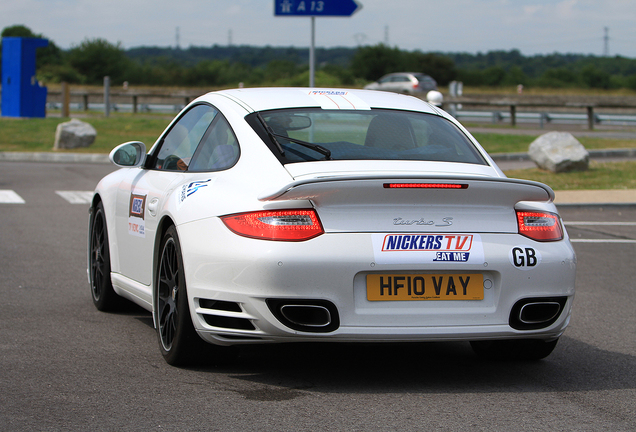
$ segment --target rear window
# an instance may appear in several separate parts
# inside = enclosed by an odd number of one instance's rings
[[[349,111],[343,110],[325,110],[316,109],[292,109],[260,112],[260,116],[269,128],[270,134],[266,132],[257,116],[253,114],[247,120],[265,141],[282,163],[290,163],[321,160],[403,160],[455,162],[487,165],[485,161],[464,133],[452,123],[440,116],[416,112],[377,109]]]

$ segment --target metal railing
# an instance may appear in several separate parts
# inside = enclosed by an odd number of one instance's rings
[[[494,96],[458,97],[445,97],[443,108],[460,120],[489,121],[495,123],[507,122],[514,127],[519,123],[538,123],[541,128],[550,123],[568,123],[587,124],[587,128],[591,130],[598,124],[636,125],[636,97],[554,96],[524,96],[503,98]],[[174,93],[121,91],[109,93],[110,109],[116,111],[137,113],[142,112],[161,112],[172,113],[177,112],[202,93],[201,89]],[[104,93],[95,91],[70,91],[69,105],[72,110],[104,110]],[[63,109],[63,93],[59,91],[49,91],[46,106],[50,109]]]
[[[148,112],[156,110],[161,111],[170,111],[179,110],[202,93],[199,92],[160,93],[146,92],[109,92],[109,107],[115,111],[129,111],[134,113],[143,112]],[[97,109],[104,110],[104,92],[70,91],[70,98],[69,105],[71,109],[88,111]],[[54,109],[61,109],[63,105],[63,95],[62,91],[49,91],[47,99],[47,107]],[[177,101],[182,103],[173,103]],[[166,106],[171,107],[166,109]]]
[[[455,117],[467,119],[471,118],[482,119],[489,118],[494,123],[508,121],[512,126],[516,126],[519,121],[538,122],[541,127],[550,122],[578,123],[586,122],[588,129],[593,130],[595,125],[602,123],[625,124],[636,124],[636,98],[577,98],[521,97],[512,99],[456,97],[445,99],[443,107]],[[464,107],[479,107],[477,110],[464,110]],[[613,110],[617,112],[607,112]]]

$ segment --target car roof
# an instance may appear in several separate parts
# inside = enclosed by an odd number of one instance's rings
[[[287,88],[249,88],[241,89],[222,90],[204,95],[198,99],[212,101],[213,95],[222,96],[229,98],[249,111],[260,111],[290,108],[308,108],[317,107],[325,109],[342,110],[367,110],[371,108],[380,108],[422,112],[434,114],[438,113],[430,104],[416,97],[392,93],[369,90],[351,89]]]
[[[398,72],[394,73],[391,73],[383,76],[394,76],[403,75],[422,76],[429,76],[428,74],[421,72]]]

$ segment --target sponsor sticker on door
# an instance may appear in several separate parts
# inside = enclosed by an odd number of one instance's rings
[[[131,194],[129,207],[128,230],[129,234],[132,235],[145,238],[145,215],[146,199],[147,195]]]

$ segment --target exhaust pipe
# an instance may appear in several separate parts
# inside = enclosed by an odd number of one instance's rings
[[[519,313],[519,320],[525,324],[536,324],[548,322],[555,318],[561,312],[561,305],[557,302],[534,302],[532,303],[528,303],[522,306]]]
[[[284,317],[292,323],[303,326],[314,327],[324,327],[331,324],[331,315],[328,309],[324,306],[310,305],[296,305],[292,304],[290,305],[283,305],[281,308],[281,312]]]
[[[509,321],[509,325],[516,330],[534,330],[548,327],[556,322],[564,309],[567,301],[567,297],[552,297],[548,298],[528,298],[520,300],[514,305],[511,311]]]
[[[338,311],[335,305],[331,301],[320,299],[273,299],[269,298],[266,302],[272,314],[285,326],[298,331],[316,333],[323,333],[332,332],[338,329],[340,324]]]

